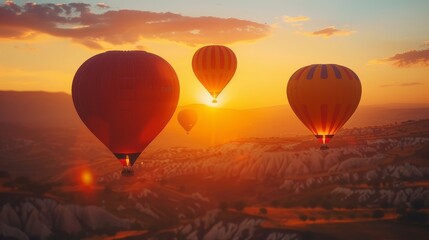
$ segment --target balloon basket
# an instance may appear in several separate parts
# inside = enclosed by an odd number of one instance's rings
[[[218,100],[214,99],[213,98],[212,103],[217,103],[217,101]]]
[[[122,170],[121,175],[124,177],[129,177],[134,176],[134,169],[133,171],[132,167],[124,167]]]
[[[327,144],[323,144],[320,146],[320,150],[328,150],[329,148]]]

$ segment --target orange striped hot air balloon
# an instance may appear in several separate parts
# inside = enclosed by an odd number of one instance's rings
[[[343,126],[352,115],[356,109],[360,101],[361,95],[361,84],[359,78],[353,71],[346,67],[334,64],[315,64],[299,68],[291,77],[287,86],[287,96],[291,107],[295,113],[302,122],[316,137],[322,145],[320,149],[328,149],[327,145],[336,132]]]
[[[218,45],[210,45],[201,48],[197,50],[193,57],[192,62],[193,71],[198,79],[211,95],[213,98],[213,103],[217,102],[216,98],[230,81],[234,75],[237,67],[237,60],[235,55],[233,51],[227,47]]]
[[[180,125],[184,128],[187,133],[188,135],[190,131],[193,128],[196,123],[198,119],[198,115],[197,112],[191,109],[183,109],[178,113],[177,118]]]

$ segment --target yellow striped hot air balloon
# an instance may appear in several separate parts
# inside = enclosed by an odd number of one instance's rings
[[[237,60],[235,55],[233,51],[229,48],[225,46],[217,45],[209,45],[201,48],[196,51],[193,57],[192,62],[193,71],[198,79],[211,95],[213,98],[213,103],[217,102],[216,98],[230,81],[234,75],[237,67]]]
[[[295,113],[302,122],[316,137],[322,145],[320,149],[328,149],[327,144],[335,134],[347,121],[352,115],[356,109],[360,101],[362,89],[360,81],[358,77],[353,71],[346,67],[334,64],[315,64],[299,68],[291,77],[287,86],[287,96],[291,107]]]

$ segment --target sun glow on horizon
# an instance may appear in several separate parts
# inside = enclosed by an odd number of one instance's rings
[[[218,108],[224,106],[225,102],[225,98],[221,96],[216,98],[216,102],[214,104],[213,99],[213,98],[209,93],[204,91],[200,91],[197,98],[199,102],[206,105],[214,108]]]

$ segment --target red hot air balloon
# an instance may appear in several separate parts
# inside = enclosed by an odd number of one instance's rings
[[[217,102],[216,98],[222,91],[230,81],[234,75],[237,67],[237,60],[235,55],[233,51],[227,47],[218,45],[211,45],[200,48],[196,51],[193,57],[192,62],[193,71],[198,79],[211,95],[213,98],[213,103]]]
[[[196,123],[198,119],[198,115],[197,112],[191,109],[185,109],[183,110],[182,110],[178,113],[177,118],[180,125],[186,130],[187,134],[189,134],[189,131],[193,128]]]
[[[80,66],[73,79],[72,90],[73,101],[78,114],[88,128],[120,161],[124,167],[123,175],[132,175],[132,166],[140,154],[161,131],[172,116],[176,108],[179,96],[179,83],[176,73],[169,63],[159,56],[143,51],[109,51],[91,57]]]
[[[361,84],[359,78],[353,71],[346,67],[334,64],[315,64],[301,68],[294,73],[289,80],[287,88],[287,96],[291,107],[298,117],[303,123],[316,137],[322,145],[320,149],[328,149],[327,145],[336,132],[343,126],[352,115],[360,102],[361,94]]]

